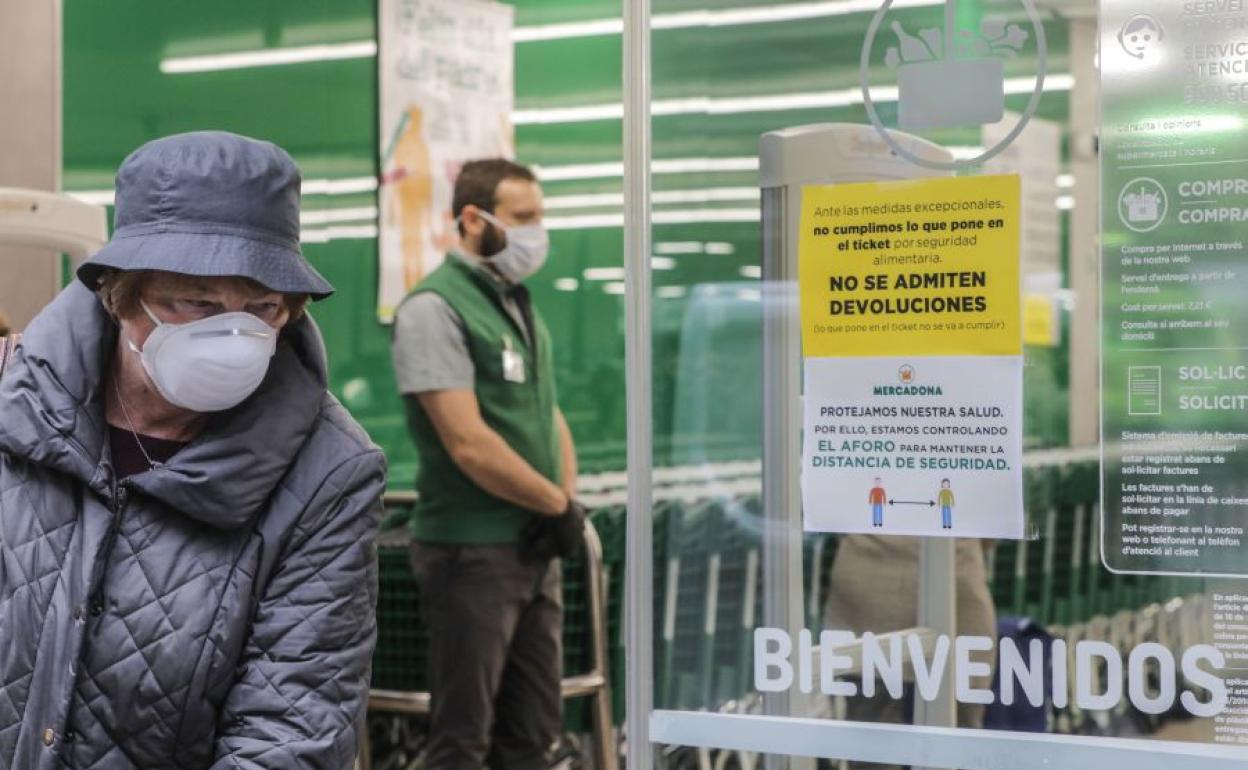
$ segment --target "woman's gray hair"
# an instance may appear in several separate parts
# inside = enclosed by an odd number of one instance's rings
[[[140,310],[139,300],[148,271],[131,271],[109,270],[100,277],[96,291],[107,313],[115,320],[136,315]]]

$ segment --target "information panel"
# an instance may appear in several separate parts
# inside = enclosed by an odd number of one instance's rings
[[[808,187],[803,192],[799,264],[805,366],[803,488],[806,529],[815,531],[1001,538],[1022,537],[1022,346],[1019,263],[1019,178],[1005,176]]]
[[[1248,250],[1248,13],[1244,2],[1176,2],[1172,0],[1104,0],[1101,5],[1101,63],[1103,94],[1102,165],[1102,312],[1103,560],[1109,569],[1122,572],[1248,575]]]

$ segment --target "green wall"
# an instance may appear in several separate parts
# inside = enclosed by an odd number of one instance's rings
[[[163,57],[362,40],[376,36],[376,10],[373,0],[226,0],[197,4],[159,0],[65,0],[65,189],[105,190],[125,154],[153,137],[187,130],[225,129],[271,140],[290,150],[308,178],[346,178],[376,175],[376,62],[364,59],[164,76],[158,66]],[[701,288],[684,298],[655,299],[656,459],[659,463],[758,456],[760,403],[757,305],[733,305],[731,322]],[[581,280],[577,291],[556,291],[556,279],[581,276],[586,268],[622,266],[622,233],[617,227],[554,231],[551,263],[531,284],[555,337],[562,404],[578,439],[583,465],[589,472],[624,466],[623,297],[605,292],[605,283]],[[856,58],[869,16],[854,15],[745,26],[689,28],[654,33],[654,98],[742,96],[849,88],[856,82]],[[371,239],[304,244],[307,256],[340,290],[314,310],[330,349],[332,387],[391,456],[393,487],[409,486],[414,460],[389,369],[389,331],[375,320],[377,242]],[[516,107],[527,109],[619,102],[621,38],[608,36],[520,43],[516,50]],[[653,129],[655,158],[754,156],[760,133],[789,125],[866,119],[860,107],[719,115],[699,114],[655,118]],[[758,228],[755,222],[658,225],[654,241],[731,243],[731,253],[674,255],[675,267],[655,273],[657,287],[731,284],[729,292],[749,285],[740,268],[758,264]],[[519,159],[544,166],[621,161],[622,131],[618,120],[517,127]],[[518,26],[618,17],[621,3],[607,0],[518,0]],[[656,175],[655,190],[756,186],[753,171]],[[547,195],[621,191],[620,178],[547,182]],[[374,193],[305,198],[307,210],[375,205]],[[1064,24],[1049,23],[1052,71],[1068,71]],[[1040,115],[1064,122],[1068,102],[1064,93],[1046,94]],[[909,24],[937,24],[939,8],[900,11]],[[711,8],[672,0],[656,3],[656,13]],[[953,144],[977,144],[973,130],[935,137]],[[1034,64],[1025,57],[1009,64],[1010,75],[1029,75]],[[598,207],[558,215],[617,213],[619,209]],[[759,5],[763,0],[713,4],[714,8]],[[736,209],[754,204],[738,201],[704,206]],[[1010,97],[1010,109],[1021,110],[1025,97]],[[691,205],[658,205],[655,210],[690,209]]]

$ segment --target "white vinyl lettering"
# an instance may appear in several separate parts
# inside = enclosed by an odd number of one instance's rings
[[[1063,709],[1069,706],[1069,685],[1068,674],[1070,653],[1066,641],[1059,639],[1053,641],[1051,650],[1052,662],[1052,701],[1055,708]]]
[[[1108,643],[1100,641],[1079,641],[1076,646],[1076,704],[1082,709],[1092,711],[1101,711],[1113,709],[1122,699],[1122,660],[1116,648]],[[1094,660],[1098,658],[1105,661],[1106,668],[1105,683],[1105,692],[1100,694],[1095,693],[1099,686],[1099,672]]]
[[[1132,704],[1141,712],[1147,714],[1164,714],[1173,707],[1176,696],[1175,673],[1175,661],[1169,649],[1157,643],[1144,643],[1134,648],[1129,655],[1128,664],[1128,694]],[[1152,698],[1146,690],[1149,679],[1146,664],[1149,659],[1158,661],[1158,695]]]
[[[758,692],[784,692],[792,686],[794,677],[793,667],[789,659],[792,652],[792,642],[788,633],[781,629],[767,628],[757,628],[754,632],[754,686]]]
[[[972,680],[976,678],[987,678],[990,682],[992,674],[992,667],[989,663],[973,660],[972,653],[978,652],[992,652],[994,648],[994,640],[988,637],[970,636],[958,636],[955,643],[956,698],[961,703],[987,705],[993,703],[994,697],[991,689],[972,687]]]
[[[1034,707],[1041,707],[1044,703],[1044,645],[1041,639],[1030,639],[1028,660],[1024,661],[1022,655],[1013,639],[1006,637],[1001,640],[1000,661],[1000,699],[1002,704],[1009,706],[1014,704],[1015,681],[1019,684],[1029,703]]]
[[[836,678],[837,671],[852,668],[853,660],[847,655],[835,652],[836,648],[852,644],[855,640],[854,633],[847,631],[823,631],[820,635],[820,647],[821,651],[820,662],[820,689],[825,695],[850,697],[857,694],[857,687],[853,682],[839,681]]]
[[[932,660],[930,666],[924,655],[922,641],[918,635],[909,635],[907,641],[918,691],[924,700],[933,701],[938,697],[951,645],[948,635],[942,635],[937,638]]]
[[[876,677],[880,679],[892,700],[901,700],[903,692],[903,671],[904,665],[901,636],[895,634],[889,637],[889,649],[887,657],[876,634],[868,632],[862,635],[862,686],[864,697],[874,697],[876,692]]]
[[[1185,709],[1195,717],[1213,717],[1223,712],[1228,704],[1228,696],[1226,686],[1221,677],[1200,668],[1198,664],[1202,661],[1209,661],[1215,669],[1225,668],[1226,662],[1224,654],[1217,648],[1211,645],[1196,645],[1185,651],[1182,657],[1182,670],[1184,678],[1192,685],[1203,688],[1211,694],[1208,702],[1202,704],[1193,692],[1189,691],[1183,693],[1180,700]]]
[[[800,691],[804,694],[810,694],[813,690],[813,672],[811,663],[813,656],[813,641],[811,632],[806,629],[801,629],[798,636],[799,644],[799,650],[797,663],[799,686]]]
[[[865,632],[860,639],[848,630],[824,630],[816,632],[799,630],[796,642],[788,631],[776,628],[758,628],[753,630],[755,690],[761,693],[783,692],[795,687],[805,694],[820,692],[830,697],[877,696],[884,692],[895,701],[905,697],[903,684],[907,655],[917,696],[934,702],[948,686],[961,704],[989,705],[998,699],[1007,707],[1024,700],[1034,708],[1043,708],[1047,697],[1055,708],[1066,708],[1072,703],[1086,711],[1107,711],[1122,707],[1125,695],[1134,709],[1149,716],[1167,713],[1179,702],[1194,717],[1209,718],[1224,713],[1230,702],[1223,675],[1227,662],[1224,654],[1211,645],[1197,645],[1186,650],[1177,664],[1178,652],[1157,643],[1141,643],[1128,652],[1104,641],[1084,640],[1071,647],[1064,640],[1054,640],[1048,647],[1039,639],[1030,640],[1025,650],[1010,638],[938,636],[926,651],[924,638],[916,633],[881,636]],[[992,677],[993,667],[988,659],[995,651],[1000,689],[974,686]],[[861,661],[860,676],[848,676],[859,657]]]

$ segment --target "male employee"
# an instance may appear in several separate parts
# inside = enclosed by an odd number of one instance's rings
[[[542,266],[548,250],[540,188],[531,170],[503,159],[466,163],[456,183],[452,205],[462,244],[410,294],[397,311],[393,352],[398,383],[406,405],[410,430],[419,454],[418,501],[413,518],[412,567],[420,584],[423,616],[430,636],[428,662],[432,706],[427,766],[435,770],[477,770],[483,766],[521,770],[546,768],[562,723],[560,688],[562,605],[558,556],[570,555],[580,544],[585,513],[574,501],[576,462],[571,434],[557,405],[550,335],[522,282]]]

